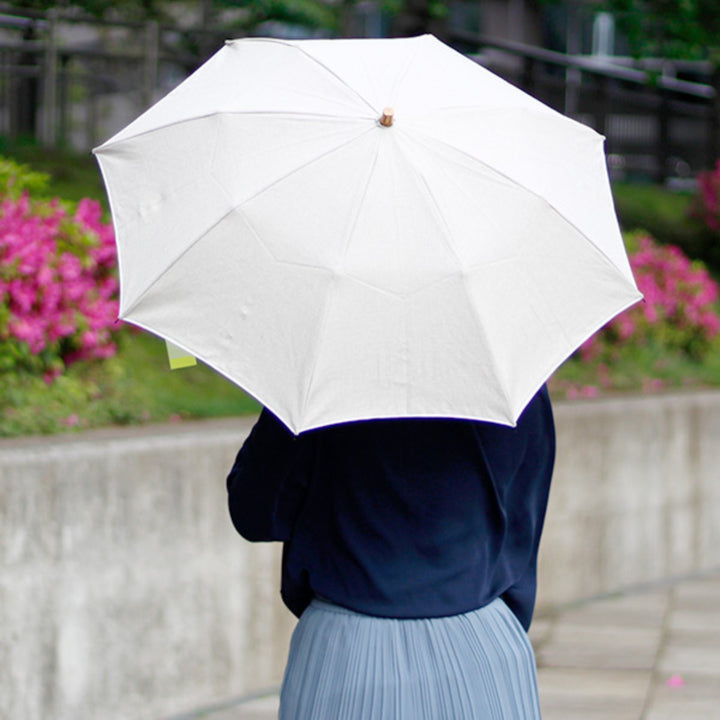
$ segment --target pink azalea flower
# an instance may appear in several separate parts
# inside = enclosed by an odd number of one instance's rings
[[[602,388],[612,387],[613,364],[624,347],[651,345],[699,358],[710,348],[710,344],[720,333],[720,318],[715,304],[719,298],[718,287],[702,263],[690,261],[678,247],[658,245],[650,236],[644,235],[636,238],[638,250],[630,254],[629,259],[639,288],[644,295],[644,300],[622,313],[605,326],[580,348],[580,357],[587,362],[598,362],[598,383]],[[663,382],[655,377],[644,380],[644,389],[650,393],[664,386]],[[575,386],[568,392],[575,397],[585,397],[588,391]],[[717,170],[716,196],[720,199],[720,163]]]
[[[113,343],[109,342],[109,343],[102,345],[96,347],[93,351],[93,356],[99,359],[105,359],[114,356],[117,350],[117,346]]]
[[[0,336],[12,342],[24,343],[34,355],[43,350],[44,378],[50,382],[63,366],[83,357],[108,357],[116,351],[111,334],[117,329],[118,285],[115,275],[115,248],[112,227],[102,221],[102,209],[96,201],[85,200],[80,202],[74,215],[70,218],[58,202],[35,202],[26,193],[16,200],[6,198],[0,203],[0,299],[8,311],[0,323]],[[78,232],[84,235],[81,244],[75,241]]]
[[[32,353],[37,353],[43,350],[46,345],[44,334],[42,321],[38,318],[24,317],[26,318],[12,319],[8,326],[11,333],[18,339],[27,343]]]
[[[81,333],[80,340],[80,344],[82,348],[87,349],[91,349],[98,345],[99,340],[99,336],[97,332],[91,330],[87,330]]]
[[[77,281],[81,279],[82,275],[82,265],[80,259],[76,256],[66,252],[61,255],[58,262],[58,271],[62,279],[67,282]]]

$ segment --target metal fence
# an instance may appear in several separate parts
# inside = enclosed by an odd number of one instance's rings
[[[606,149],[611,172],[616,177],[641,177],[661,182],[671,180],[679,183],[713,164],[720,155],[720,117],[717,88],[718,78],[709,63],[665,63],[659,71],[649,62],[646,69],[622,66],[607,59],[571,56],[525,45],[475,35],[457,34],[456,39],[475,49],[479,61],[489,65],[506,79],[557,110],[594,128],[606,137]],[[677,77],[678,69],[694,77],[692,81]]]
[[[0,135],[12,141],[28,137],[49,147],[66,146],[81,150],[89,149],[126,124],[195,69],[212,51],[220,47],[226,36],[221,29],[212,32],[189,28],[162,26],[153,21],[142,23],[106,22],[92,18],[60,14],[54,11],[43,13],[4,14],[0,13]]]
[[[0,4],[0,135],[13,141],[25,135],[49,147],[64,146],[86,151],[117,131],[184,78],[233,33],[220,27],[211,31],[158,25],[102,21],[53,12],[4,15]],[[718,97],[708,63],[684,64],[683,71],[694,73],[694,82],[670,76],[665,66],[661,73],[584,57],[570,56],[535,47],[456,31],[448,40],[516,85],[554,108],[589,125],[607,137],[607,151],[611,172],[617,177],[639,176],[659,181],[690,178],[699,170],[711,166],[720,154],[720,117]]]

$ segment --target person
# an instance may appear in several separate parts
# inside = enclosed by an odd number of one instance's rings
[[[284,603],[299,619],[293,634],[280,697],[280,720],[534,720],[540,717],[534,656],[527,634],[535,602],[537,556],[555,456],[553,415],[547,390],[544,386],[525,408],[515,428],[481,421],[431,418],[390,419],[350,422],[294,435],[265,408],[239,452],[227,480],[230,516],[235,527],[248,541],[283,541],[281,593]]]

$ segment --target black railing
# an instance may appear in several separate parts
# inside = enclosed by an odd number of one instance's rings
[[[693,71],[706,82],[694,82],[662,74],[649,61],[635,68],[613,63],[608,59],[572,56],[514,42],[465,33],[455,33],[450,41],[459,44],[480,62],[530,94],[559,111],[591,126],[606,137],[606,149],[613,174],[624,176],[640,176],[657,181],[689,177],[713,164],[720,155],[720,113],[718,105],[717,77],[708,63],[682,63],[683,72]]]
[[[49,146],[68,145],[88,149],[131,120],[201,62],[210,51],[220,46],[228,31],[166,27],[153,23],[106,22],[84,17],[11,10],[0,5],[0,134],[11,139],[26,134]],[[448,41],[509,81],[554,108],[589,125],[607,137],[606,148],[611,169],[615,175],[640,176],[658,181],[692,176],[720,158],[720,77],[708,63],[681,63],[683,74],[694,73],[701,83],[668,76],[666,64],[649,61],[628,66],[586,57],[572,56],[514,42],[468,33],[455,32]],[[84,24],[93,26],[96,39],[70,43],[57,30]]]
[[[224,28],[204,29],[166,26],[150,21],[145,23],[103,20],[74,13],[43,12],[0,5],[0,135],[12,141],[20,137],[33,139],[47,146],[69,145],[79,149],[87,150],[130,121],[173,85],[193,70],[213,51],[221,46],[225,38]],[[82,39],[67,41],[67,35],[83,25],[94,29]]]

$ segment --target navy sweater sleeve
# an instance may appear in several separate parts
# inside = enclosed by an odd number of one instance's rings
[[[521,558],[525,558],[525,570],[520,570],[511,585],[500,595],[527,631],[530,625],[535,605],[537,582],[537,556],[545,517],[556,450],[555,436],[548,390],[544,387],[527,409],[523,421],[529,426],[525,433],[525,445],[522,461],[508,483],[505,506],[510,525],[507,552],[516,558],[520,567]]]
[[[304,498],[308,481],[307,474],[304,470],[304,462],[308,454],[305,440],[292,434],[269,410],[265,409],[238,453],[234,464],[227,478],[228,502],[231,519],[237,531],[246,539],[252,541],[286,541],[290,539],[295,518]]]

